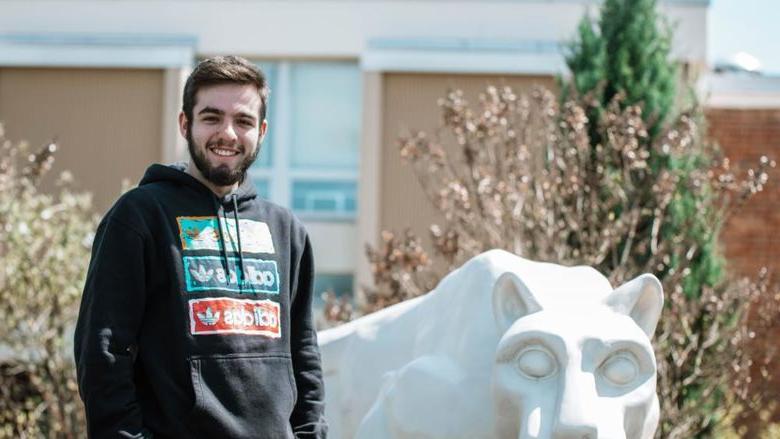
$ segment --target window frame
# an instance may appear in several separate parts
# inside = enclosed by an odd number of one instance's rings
[[[249,178],[266,180],[268,184],[270,201],[291,209],[293,205],[293,186],[296,181],[321,180],[332,182],[348,182],[356,184],[355,203],[358,204],[358,169],[334,168],[293,168],[290,148],[280,147],[280,145],[291,145],[291,135],[293,131],[291,102],[292,92],[291,78],[294,64],[308,62],[304,61],[278,59],[254,60],[259,67],[274,65],[276,83],[271,92],[269,114],[269,134],[273,136],[273,150],[268,150],[271,155],[270,164],[265,167],[254,165],[248,170]],[[316,212],[295,210],[296,215],[305,220],[349,222],[356,222],[357,208],[352,212]],[[359,65],[355,61],[354,66],[359,70]],[[358,159],[360,146],[358,143]],[[345,61],[333,61],[341,63]]]

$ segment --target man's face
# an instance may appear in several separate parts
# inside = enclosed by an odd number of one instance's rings
[[[221,84],[202,88],[197,92],[193,112],[193,120],[189,122],[183,113],[180,114],[179,123],[182,135],[187,139],[191,160],[203,178],[217,188],[231,187],[243,179],[245,173],[257,157],[260,143],[267,127],[265,120],[260,120],[261,99],[256,87],[252,85],[228,84]]]

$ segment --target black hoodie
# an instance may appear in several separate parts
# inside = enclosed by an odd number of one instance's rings
[[[138,187],[123,195],[101,221],[96,234],[75,334],[75,353],[80,393],[85,403],[90,437],[189,437],[250,438],[325,437],[327,428],[323,416],[323,389],[319,353],[311,316],[313,272],[312,250],[304,227],[289,211],[258,198],[252,184],[246,180],[236,192],[221,199],[179,166],[151,165]]]

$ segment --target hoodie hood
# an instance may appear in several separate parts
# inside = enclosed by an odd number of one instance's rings
[[[216,198],[224,205],[233,202],[233,195],[236,194],[236,199],[239,204],[243,202],[251,200],[257,197],[256,189],[250,179],[244,179],[236,190],[222,197],[217,196],[206,186],[190,174],[186,172],[187,166],[187,162],[177,162],[169,165],[155,164],[148,167],[144,175],[139,184],[139,186],[160,182],[170,182],[179,185],[191,187],[199,191],[206,192]]]

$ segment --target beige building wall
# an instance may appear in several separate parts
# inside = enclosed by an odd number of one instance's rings
[[[102,214],[120,194],[123,178],[136,185],[148,164],[162,160],[162,146],[163,70],[149,69],[26,68],[0,68],[0,122],[4,125],[7,139],[14,141],[25,140],[37,149],[56,137],[59,148],[53,170],[44,181],[44,187],[51,189],[56,175],[65,170],[73,172],[78,188],[93,192],[95,208]]]
[[[552,76],[506,76],[459,74],[455,75],[439,74],[387,73],[383,75],[382,94],[382,138],[379,169],[379,231],[388,230],[399,232],[409,228],[429,243],[429,226],[435,222],[441,224],[441,219],[425,196],[410,165],[400,159],[398,139],[401,133],[421,130],[432,136],[440,125],[441,114],[437,102],[450,89],[461,89],[473,109],[478,102],[478,96],[488,85],[509,86],[517,93],[528,92],[535,84],[552,88],[556,85]],[[377,235],[375,243],[380,242]]]

